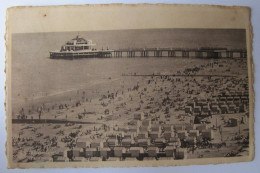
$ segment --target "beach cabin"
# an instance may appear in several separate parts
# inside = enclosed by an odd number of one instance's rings
[[[131,126],[127,128],[126,132],[132,132],[137,133],[139,131],[139,127],[137,126]]]
[[[208,116],[210,112],[210,110],[208,106],[202,106],[201,113],[201,115],[206,116]]]
[[[170,131],[164,131],[163,136],[166,140],[168,140],[172,137],[174,137],[174,132]]]
[[[97,139],[93,140],[90,144],[90,148],[103,148],[104,147],[103,143],[104,145],[105,140],[101,139]]]
[[[235,106],[239,107],[241,103],[240,98],[238,99],[240,100],[235,100],[233,101],[234,105],[237,105]]]
[[[226,105],[221,105],[220,108],[221,114],[227,114],[228,112],[228,106]]]
[[[118,135],[118,132],[112,131],[108,131],[107,133],[106,131],[106,136],[111,139],[117,139]]]
[[[168,141],[168,143],[169,146],[173,146],[177,147],[181,146],[181,142],[179,138],[177,137],[173,137],[169,139],[171,140]]]
[[[228,96],[226,97],[227,103],[229,102],[233,103],[232,102],[234,99],[234,97],[232,96]]]
[[[169,124],[165,124],[164,126],[163,124],[163,130],[166,131],[172,131],[173,133],[174,130],[173,125]]]
[[[85,157],[88,158],[98,156],[98,154],[96,148],[86,148],[85,151]]]
[[[176,132],[181,130],[185,130],[185,126],[182,124],[175,124],[174,127],[174,131]]]
[[[156,132],[150,132],[149,135],[150,138],[154,140],[155,139],[160,137],[160,133]]]
[[[109,148],[110,147],[114,147],[118,145],[118,140],[113,138],[109,138],[110,139],[107,139],[106,143]],[[104,146],[105,148],[106,146],[106,145]]]
[[[174,154],[176,150],[176,147],[174,146],[166,146],[166,148],[164,150],[167,158],[168,157],[175,157]]]
[[[157,133],[161,134],[161,125],[157,124],[152,124],[151,127],[150,131],[151,130],[153,132],[159,132]]]
[[[225,105],[226,105],[226,101],[219,101],[218,104],[219,107]]]
[[[139,132],[137,136],[138,139],[143,139],[148,138],[148,132]]]
[[[139,127],[138,133],[139,132],[146,132],[150,131],[150,127],[148,126],[143,126]]]
[[[195,106],[194,109],[197,105],[198,107],[207,106],[208,105],[207,100],[203,99],[200,100],[196,102],[195,101]]]
[[[197,137],[188,137],[185,139],[186,145],[191,146],[196,146],[197,141],[196,138]]]
[[[186,106],[184,109],[185,113],[187,114],[191,114],[193,110],[194,109],[190,106]]]
[[[85,138],[78,138],[80,139],[76,140],[76,147],[81,148],[85,148],[89,146],[89,142],[86,142],[89,140]]]
[[[179,138],[182,140],[184,140],[188,135],[187,131],[185,130],[181,130],[177,132],[178,139]]]
[[[211,129],[205,129],[207,130],[202,130],[201,132],[201,136],[205,139],[211,140],[214,139],[213,132]]]
[[[213,105],[211,108],[211,113],[214,115],[221,113],[220,112],[218,105]]]
[[[110,155],[111,149],[109,148],[101,148],[100,151],[100,156],[107,159],[109,156],[112,156]]]
[[[196,107],[196,102],[194,101],[190,101],[186,103],[186,106],[190,106],[190,107],[194,108],[195,105]]]
[[[139,157],[141,153],[142,155],[144,153],[144,149],[141,147],[132,147],[129,149],[129,153],[131,154],[131,157]]]
[[[226,97],[222,96],[223,97],[219,97],[219,101],[226,102]]]
[[[239,112],[239,108],[235,105],[233,104],[231,104],[228,106],[229,108],[228,107],[229,113],[235,113]]]
[[[249,99],[248,96],[242,96],[241,98],[241,102],[244,103],[248,104],[249,103]]]
[[[189,137],[198,137],[199,135],[199,130],[190,130],[188,134]]]
[[[139,128],[139,132],[146,132],[150,131],[150,130],[149,126],[142,126],[140,127]]]
[[[160,148],[164,147],[165,141],[165,139],[163,138],[158,138],[154,140],[154,143],[156,147]]]
[[[137,145],[140,147],[148,147],[150,144],[150,139],[146,138],[147,139],[138,139],[137,141]]]
[[[247,106],[243,104],[242,104],[238,107],[239,109],[240,114],[241,112],[245,112],[247,110]]]
[[[187,159],[187,149],[185,148],[178,148],[176,149],[175,158],[176,160],[183,159]]]
[[[195,106],[193,111],[194,113],[194,115],[200,115],[201,113],[201,107],[199,106]]]
[[[233,104],[233,101],[226,101],[226,104],[229,106]]]
[[[133,140],[129,138],[125,138],[127,139],[122,139],[122,142],[121,143],[123,147],[129,147],[133,145],[134,144],[134,140]]]
[[[122,157],[125,152],[126,154],[126,148],[124,147],[116,147],[112,150],[114,151],[114,156],[117,157]]]
[[[67,149],[66,149],[58,148],[60,149],[56,149],[54,153],[54,157],[55,156],[67,157],[67,155],[69,150]]]
[[[148,157],[157,157],[157,155],[159,152],[159,148],[157,147],[148,147],[147,150]]]
[[[67,156],[69,157],[70,155],[71,158],[76,157],[84,157],[84,152],[83,148],[73,148],[73,149],[67,152]]]
[[[194,127],[193,120],[191,124],[184,124],[184,130],[187,130],[189,133],[189,131],[194,129]]]
[[[151,126],[151,120],[149,119],[144,119],[142,122],[142,126],[152,127]]]
[[[135,132],[125,132],[123,138],[125,139],[129,138],[130,139],[134,139],[137,135],[137,133]],[[148,132],[147,131],[147,133],[148,133]]]

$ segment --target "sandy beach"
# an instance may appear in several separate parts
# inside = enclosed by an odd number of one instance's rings
[[[25,106],[17,108],[18,111],[13,113],[13,119],[21,119],[13,124],[13,159],[18,162],[39,161],[43,161],[53,156],[58,151],[65,151],[73,149],[76,145],[77,141],[85,139],[89,143],[98,139],[101,140],[107,139],[108,133],[119,133],[129,131],[129,129],[136,129],[138,125],[138,121],[133,118],[136,114],[144,115],[145,119],[152,121],[155,124],[160,124],[160,126],[181,124],[186,126],[194,123],[195,114],[185,114],[185,108],[192,100],[202,100],[206,98],[211,102],[229,86],[236,92],[240,91],[242,85],[247,83],[247,66],[246,61],[229,59],[212,60],[204,59],[182,59],[154,58],[152,62],[150,59],[125,59],[126,63],[125,67],[118,73],[107,74],[101,77],[102,81],[88,86],[48,95],[23,102]],[[231,153],[239,153],[248,154],[238,143],[237,136],[242,136],[241,140],[248,137],[248,122],[235,127],[229,127],[226,122],[231,118],[240,118],[246,116],[247,111],[239,114],[215,115],[208,117],[203,121],[209,121],[208,128],[212,129],[215,137],[210,143],[225,143],[225,146],[212,150],[205,147],[199,147],[192,151],[188,152],[188,158],[213,157],[223,157]],[[64,123],[47,123],[44,119],[51,120],[59,120]],[[24,124],[21,117],[21,114],[26,116],[23,118],[33,123]],[[138,71],[136,71],[136,65],[144,66]],[[205,74],[214,76],[215,77],[203,76],[199,76]],[[231,76],[226,77],[222,75],[224,73]],[[118,59],[110,59],[114,63]],[[76,123],[80,121],[88,124]],[[38,119],[43,121],[36,123]]]

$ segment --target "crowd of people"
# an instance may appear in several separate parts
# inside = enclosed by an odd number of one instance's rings
[[[38,105],[34,105],[29,108],[21,108],[16,118],[20,120],[31,118],[31,121],[38,119],[50,119],[67,120],[67,123],[57,126],[50,124],[44,127],[41,125],[35,125],[40,129],[49,128],[48,131],[51,135],[46,134],[43,130],[42,136],[35,132],[29,132],[37,138],[35,139],[31,137],[23,139],[23,137],[13,137],[13,145],[17,152],[21,146],[27,145],[30,150],[41,153],[42,152],[47,153],[61,147],[72,149],[76,145],[77,139],[84,138],[89,141],[99,139],[104,139],[108,131],[119,131],[124,128],[132,129],[137,126],[133,120],[133,115],[137,113],[142,113],[148,119],[155,123],[164,124],[189,124],[194,123],[195,115],[191,113],[185,115],[185,108],[187,104],[193,101],[206,99],[211,100],[225,92],[239,92],[242,90],[248,93],[247,82],[247,63],[243,60],[213,60],[203,64],[187,68],[175,74],[168,74],[156,73],[149,75],[127,75],[121,76],[121,80],[117,87],[106,90],[96,92],[95,97],[88,97],[86,90],[78,90],[75,96],[62,101],[58,103],[43,103]],[[79,122],[93,122],[94,124],[76,126],[76,120]]]

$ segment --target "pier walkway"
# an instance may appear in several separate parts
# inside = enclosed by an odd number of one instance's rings
[[[114,57],[118,58],[123,57],[181,57],[202,58],[238,58],[238,59],[247,57],[247,53],[246,50],[242,49],[235,49],[229,50],[225,48],[206,48],[196,49],[166,48],[147,48],[139,49],[141,48],[137,48],[135,49],[122,49],[114,50],[111,52],[111,56]]]

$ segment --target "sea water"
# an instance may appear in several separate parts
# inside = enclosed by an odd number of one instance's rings
[[[215,30],[193,29],[152,29],[148,30],[131,30],[109,31],[68,32],[64,33],[34,33],[12,34],[12,73],[11,80],[13,109],[18,109],[25,104],[30,104],[35,101],[59,95],[65,96],[68,93],[81,89],[90,89],[88,94],[93,94],[93,89],[96,86],[119,85],[122,78],[121,74],[151,74],[155,73],[166,74],[176,74],[176,72],[188,67],[192,67],[202,61],[201,59],[157,57],[139,58],[94,58],[71,60],[54,60],[49,58],[49,51],[60,49],[61,46],[78,34],[84,38],[91,39],[98,49],[143,48],[189,48],[212,47],[221,47],[233,49],[237,49],[245,48],[245,30]]]

